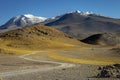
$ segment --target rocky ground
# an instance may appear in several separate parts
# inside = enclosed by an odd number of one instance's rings
[[[37,72],[26,74],[15,76],[5,77],[4,80],[119,80],[119,78],[97,78],[95,77],[98,72],[98,66],[91,65],[87,65],[79,64],[78,66],[78,64],[74,67],[69,68],[55,69],[47,71]]]

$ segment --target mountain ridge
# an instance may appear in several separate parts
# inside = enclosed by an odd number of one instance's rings
[[[39,19],[37,23],[36,21],[33,23],[28,21],[28,23],[26,24],[30,25],[38,23],[43,25],[52,27],[64,32],[65,33],[73,37],[80,38],[78,39],[83,39],[91,35],[101,33],[119,33],[120,31],[120,19],[117,19],[108,17],[98,14],[91,12],[84,12],[80,11],[76,10],[78,11],[69,12],[55,17],[46,19],[47,18],[43,18],[43,20],[39,22]],[[20,21],[18,19],[18,22],[13,22],[13,24],[10,23],[10,25],[6,25],[6,24],[0,27],[0,32],[4,32],[14,29],[19,28],[23,28],[21,27],[28,26],[24,24],[25,21],[24,20]],[[31,17],[31,15],[21,15],[25,17]],[[14,21],[13,19],[12,21]]]

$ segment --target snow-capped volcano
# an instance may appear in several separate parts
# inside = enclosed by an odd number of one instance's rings
[[[0,25],[0,29],[8,29],[15,28],[19,28],[29,25],[39,23],[44,21],[48,18],[42,17],[40,17],[29,14],[24,14],[26,15],[21,15],[11,18],[8,22],[1,26]]]

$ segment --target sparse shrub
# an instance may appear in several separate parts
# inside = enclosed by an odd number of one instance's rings
[[[113,53],[115,53],[120,54],[120,48],[113,48],[111,49]]]
[[[3,80],[1,77],[0,80]]]
[[[7,44],[7,46],[12,47],[12,44]]]

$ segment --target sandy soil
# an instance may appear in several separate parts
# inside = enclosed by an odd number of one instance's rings
[[[20,58],[16,56],[5,56],[7,57],[3,56],[5,57],[0,57],[0,72],[6,72],[16,70],[21,70],[35,68],[45,67],[48,66],[46,67],[51,66],[56,66],[56,64],[48,63],[41,63],[43,62],[39,63],[41,62],[30,61]]]

